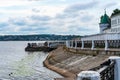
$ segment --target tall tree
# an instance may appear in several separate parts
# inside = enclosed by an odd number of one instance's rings
[[[113,12],[111,16],[113,16],[120,13],[120,10],[119,9],[115,9],[114,11],[113,9]]]

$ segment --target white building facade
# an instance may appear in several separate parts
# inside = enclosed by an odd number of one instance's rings
[[[74,48],[80,48],[82,49],[87,48],[91,48],[92,50],[96,48],[103,48],[105,50],[109,50],[107,49],[114,48],[112,49],[116,48],[120,48],[120,13],[119,13],[115,15],[111,16],[111,18],[109,18],[109,17],[106,13],[105,11],[105,13],[102,17],[101,15],[101,19],[99,24],[100,30],[100,32],[101,33],[92,35],[84,36],[79,40],[74,40],[68,41],[66,42],[67,46],[67,47]]]
[[[111,17],[111,31],[110,29],[111,33],[120,33],[120,14],[118,14],[116,15]]]

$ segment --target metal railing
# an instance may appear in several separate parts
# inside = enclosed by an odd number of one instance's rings
[[[90,69],[91,70],[96,71],[100,73],[101,80],[114,80],[114,66],[115,62],[113,61],[110,62],[110,63],[107,61],[102,64],[94,68]]]

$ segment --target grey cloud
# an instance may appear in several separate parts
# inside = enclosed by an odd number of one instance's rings
[[[1,22],[0,25],[0,31],[5,31],[10,30],[9,27],[10,26],[9,22],[5,21],[7,22]]]
[[[36,26],[46,26],[50,24],[47,22],[43,22],[39,21],[41,22],[37,21],[39,22],[28,23],[27,25],[32,27],[33,25],[33,27]]]
[[[29,1],[43,1],[41,0],[26,0]]]
[[[97,1],[93,1],[85,4],[78,3],[80,4],[75,4],[65,9],[65,12],[69,12],[67,13],[72,12],[83,10],[88,9],[95,7],[98,3]]]
[[[74,25],[73,25],[69,27],[71,30],[76,30],[77,32],[82,31],[92,31],[92,29],[87,26]]]
[[[80,26],[82,27],[77,27],[78,32],[79,31],[84,31],[82,32],[87,31],[93,31],[93,29],[92,29],[87,26]]]
[[[16,25],[16,26],[41,26],[42,25],[42,26],[45,26],[49,24],[48,22],[49,22],[49,20],[51,20],[51,17],[48,16],[39,16],[39,15],[33,15],[28,17],[17,17],[17,18],[9,18],[8,21],[9,24]],[[29,21],[29,20],[31,20]],[[31,21],[31,22],[30,22]],[[3,24],[2,25],[3,25]]]
[[[85,22],[89,22],[95,17],[91,15],[85,15],[81,17],[80,20],[81,21],[85,23]]]
[[[28,27],[26,28],[21,28],[20,31],[37,31],[48,30],[50,28],[48,27]]]
[[[3,22],[0,23],[0,28],[2,28],[8,26],[10,24]]]
[[[35,8],[33,8],[32,11],[36,13],[39,13],[41,11]]]
[[[13,18],[11,19],[10,17],[9,22],[13,25],[17,25],[15,26],[19,27],[19,31],[42,31],[43,30],[44,31],[48,29],[49,29],[48,23],[49,25],[48,21],[49,23],[49,20],[52,20],[48,17],[50,16],[41,16],[43,17],[39,16],[33,15],[28,17],[22,18]],[[29,22],[29,20],[30,20],[30,21]]]
[[[104,5],[104,8],[107,8],[112,7],[117,5],[117,3],[113,2],[111,3],[107,3],[109,4]]]
[[[8,21],[9,23],[15,25],[22,26],[26,25],[26,22],[24,18],[10,18]]]
[[[83,14],[81,10],[84,10],[89,9],[96,6],[98,4],[100,4],[96,1],[93,1],[88,3],[82,4],[80,3],[72,5],[66,8],[62,14],[57,14],[56,17],[58,19],[73,18],[79,17],[82,13],[83,16]],[[87,18],[90,19],[90,18],[91,17]],[[84,18],[85,22],[87,19],[85,20]],[[79,11],[80,11],[80,12],[79,13]]]
[[[60,19],[67,18],[74,18],[78,16],[79,16],[79,14],[74,12],[75,13],[72,13],[68,14],[70,13],[65,13],[56,15],[56,18]]]
[[[47,16],[42,16],[36,15],[32,15],[30,18],[33,20],[38,20],[43,21],[47,21],[51,20],[51,17]]]

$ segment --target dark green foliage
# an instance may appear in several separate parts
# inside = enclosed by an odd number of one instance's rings
[[[115,15],[120,13],[120,10],[119,9],[115,9],[114,11],[113,9],[113,12],[111,16],[111,17]]]
[[[39,40],[40,41],[53,40],[71,40],[75,38],[80,38],[80,36],[72,35],[61,35],[47,34],[41,34],[39,35],[10,35],[0,36],[0,41],[35,41]]]

